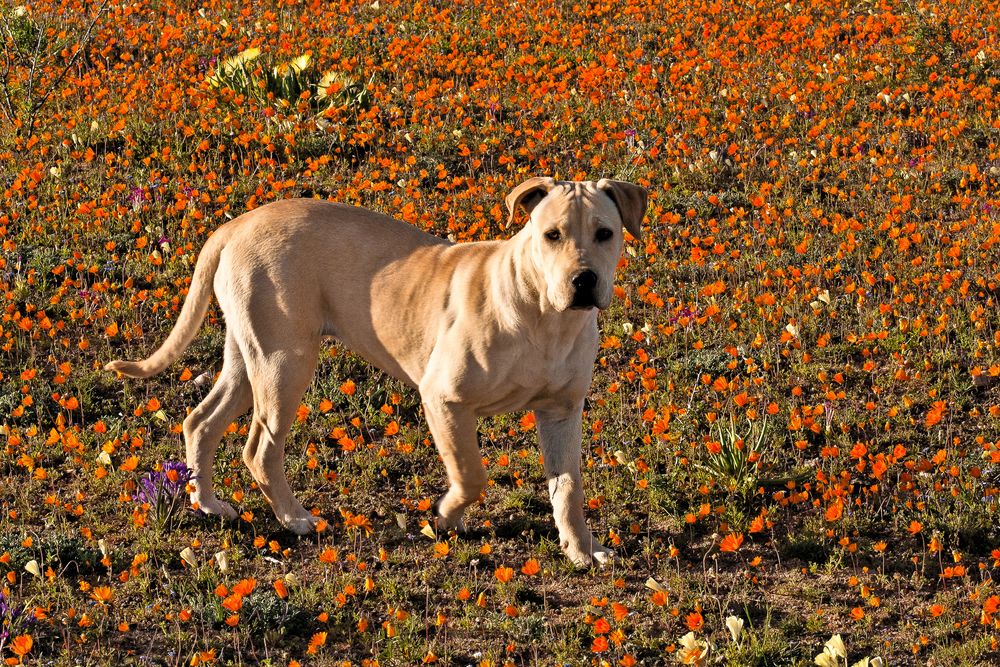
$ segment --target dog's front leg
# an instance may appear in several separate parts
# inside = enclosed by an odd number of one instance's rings
[[[423,399],[424,412],[438,451],[446,467],[450,486],[446,494],[438,500],[436,508],[439,529],[464,529],[462,518],[466,507],[479,499],[488,482],[477,440],[477,420],[474,412],[458,404],[430,398],[425,395]]]
[[[614,552],[600,544],[587,527],[583,512],[584,498],[581,473],[582,402],[569,411],[536,411],[538,434],[555,522],[559,533],[560,544],[567,557],[577,565],[586,567],[596,563],[603,566],[613,559]]]

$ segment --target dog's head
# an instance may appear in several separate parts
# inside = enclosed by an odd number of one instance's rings
[[[614,272],[622,251],[624,229],[637,239],[640,235],[642,219],[647,208],[647,193],[644,188],[630,183],[606,179],[595,182],[556,181],[552,178],[534,177],[517,186],[506,198],[511,221],[519,207],[531,216],[522,234],[526,234],[533,264],[542,277],[544,296],[556,310],[607,308],[612,297]]]

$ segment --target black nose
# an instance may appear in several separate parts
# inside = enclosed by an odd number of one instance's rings
[[[588,309],[596,306],[594,290],[597,284],[597,275],[591,270],[585,270],[572,278],[572,283],[575,288],[571,307],[575,309]]]
[[[588,291],[593,289],[597,283],[597,275],[591,270],[585,270],[577,275],[572,279],[572,283],[577,291]]]

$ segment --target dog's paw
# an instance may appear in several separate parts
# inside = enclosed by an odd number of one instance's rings
[[[464,519],[464,507],[455,512],[447,513],[442,513],[442,503],[444,496],[435,502],[434,509],[434,513],[436,524],[436,528],[440,531],[447,531],[454,530],[463,534],[466,530]]]
[[[239,515],[237,511],[228,503],[219,499],[214,497],[208,498],[201,498],[192,496],[191,501],[194,508],[210,515],[220,516],[232,520],[236,519]]]
[[[463,533],[467,531],[464,520],[460,515],[457,519],[448,520],[438,514],[436,517],[437,527],[438,531],[447,532],[453,530],[459,533]]]
[[[610,564],[617,559],[617,554],[613,550],[598,544],[596,549],[592,555],[594,563],[600,567],[604,567]]]
[[[566,548],[566,555],[577,567],[584,568],[588,568],[593,566],[604,567],[612,563],[617,557],[614,551],[596,542],[595,539],[591,552],[578,548]]]
[[[447,531],[454,530],[460,533],[464,533],[466,529],[462,511],[457,512],[449,516],[441,513],[437,507],[435,513],[436,526],[439,531]]]
[[[300,536],[304,536],[313,533],[317,524],[322,520],[322,517],[307,513],[304,515],[299,515],[280,518],[280,522],[289,530]]]

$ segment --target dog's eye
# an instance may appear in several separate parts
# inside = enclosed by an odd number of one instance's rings
[[[554,229],[549,231],[544,234],[546,239],[550,241],[559,241],[561,238],[561,233],[557,230]]]
[[[596,241],[601,242],[607,241],[613,237],[613,231],[608,228],[603,227],[598,229],[595,235]]]

